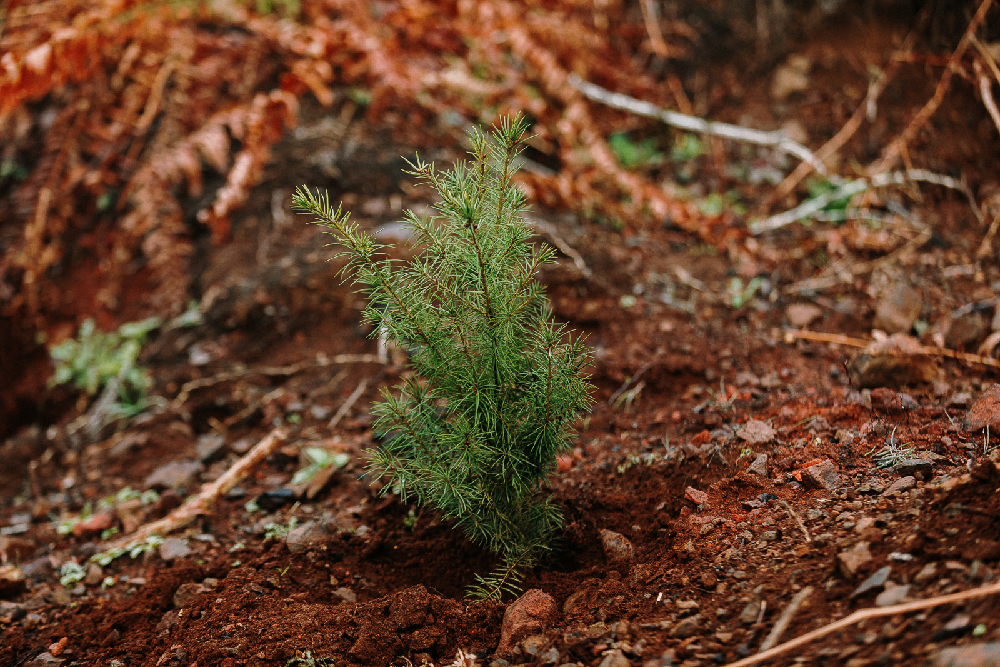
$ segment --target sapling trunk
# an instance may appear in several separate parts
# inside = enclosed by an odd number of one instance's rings
[[[490,137],[473,130],[471,159],[443,172],[417,158],[408,172],[435,189],[440,199],[433,217],[404,214],[419,254],[408,264],[386,258],[383,246],[349,222],[349,215],[331,207],[327,196],[300,187],[293,197],[293,209],[311,215],[335,237],[354,277],[369,300],[363,318],[374,326],[373,336],[382,334],[408,351],[413,372],[395,391],[382,390],[382,401],[374,405],[375,431],[386,434],[381,446],[371,452],[370,474],[386,480],[385,490],[395,490],[405,503],[411,497],[456,523],[473,541],[501,557],[501,566],[470,591],[478,597],[495,598],[517,590],[520,574],[548,550],[562,525],[560,509],[542,492],[547,476],[555,470],[556,457],[570,448],[573,421],[589,406],[591,386],[584,371],[590,357],[582,338],[555,324],[542,286],[534,279],[539,266],[555,260],[552,248],[531,245],[532,229],[524,222],[525,196],[512,182],[527,126],[523,119],[503,120]]]

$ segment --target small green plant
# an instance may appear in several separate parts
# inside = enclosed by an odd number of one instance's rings
[[[117,547],[92,555],[90,560],[104,567],[108,565],[118,558],[128,553],[132,560],[145,553],[151,552],[163,544],[164,540],[161,536],[153,534],[140,542],[127,545],[126,547]]]
[[[686,162],[702,156],[705,152],[705,145],[697,135],[689,133],[682,133],[675,141],[670,153],[671,160],[675,162]]]
[[[287,662],[285,667],[294,667],[298,666],[305,667],[327,667],[334,664],[334,660],[327,658],[314,658],[308,649],[304,653],[291,659]]]
[[[873,457],[878,468],[889,468],[899,464],[913,456],[915,449],[910,443],[901,443],[895,437],[895,426],[892,433],[885,444]]]
[[[86,572],[82,566],[75,561],[68,561],[60,567],[60,584],[67,588],[83,580],[86,576]]]
[[[475,542],[501,557],[501,566],[469,591],[475,597],[496,599],[517,589],[521,573],[549,550],[561,526],[561,511],[542,491],[547,477],[555,471],[556,457],[569,449],[573,422],[590,403],[590,386],[583,371],[590,358],[583,341],[552,322],[550,306],[534,276],[540,265],[554,261],[554,251],[547,246],[531,247],[532,230],[524,221],[525,195],[511,182],[527,125],[521,118],[502,121],[491,137],[472,131],[472,163],[459,162],[444,174],[417,158],[410,173],[433,187],[441,199],[434,218],[407,213],[405,220],[421,253],[409,265],[383,257],[384,247],[348,221],[348,215],[332,209],[326,196],[300,188],[293,197],[295,211],[314,215],[345,248],[343,254],[370,301],[364,318],[374,326],[373,336],[383,335],[408,351],[414,373],[373,407],[375,433],[385,434],[380,447],[371,452],[369,475],[388,478],[382,492],[396,489],[404,503],[412,497],[450,519]]]
[[[269,523],[264,526],[265,532],[265,540],[274,539],[283,539],[287,537],[288,533],[296,527],[298,522],[296,517],[292,517],[289,521],[287,525],[276,523]]]
[[[55,373],[50,382],[50,386],[71,382],[92,397],[111,383],[115,383],[117,396],[116,413],[127,417],[139,413],[148,406],[147,392],[151,384],[147,371],[135,364],[147,334],[160,326],[160,318],[152,317],[145,320],[123,324],[116,332],[99,332],[93,319],[88,319],[83,322],[75,339],[69,339],[49,350],[55,366]]]
[[[349,454],[331,452],[330,450],[319,447],[308,447],[303,451],[310,463],[293,474],[291,485],[301,484],[311,481],[319,471],[327,467],[332,466],[339,468],[343,467],[350,459]]]
[[[619,133],[610,136],[608,142],[620,165],[627,169],[636,167],[651,166],[659,164],[663,161],[663,154],[659,152],[655,138],[648,138],[639,143],[633,142],[626,133]]]

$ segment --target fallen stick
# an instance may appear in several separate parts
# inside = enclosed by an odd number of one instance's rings
[[[884,187],[888,185],[900,185],[910,181],[919,181],[931,183],[962,192],[972,201],[973,207],[978,213],[978,208],[966,184],[958,179],[921,169],[911,169],[909,170],[877,174],[870,179],[862,178],[851,181],[834,190],[813,198],[790,210],[749,224],[750,234],[755,235],[780,228],[816,213],[831,203],[852,197],[873,187]]]
[[[970,363],[974,363],[1000,369],[1000,360],[980,355],[955,351],[950,349],[928,346],[922,346],[912,351],[898,354],[924,355],[949,358]],[[785,339],[790,342],[797,339],[840,344],[853,347],[866,348],[872,341],[848,337],[837,334],[832,334],[802,330],[790,330],[785,332]]]
[[[337,411],[329,423],[328,428],[332,430],[353,406],[358,399],[363,393],[367,387],[367,379],[360,382],[356,388],[341,407]]]
[[[773,648],[729,664],[728,667],[747,667],[764,661],[854,624],[865,620],[890,616],[926,609],[937,606],[959,602],[1000,592],[1000,582],[966,591],[913,602],[886,607],[860,610],[838,621],[829,624]]]
[[[806,543],[811,543],[812,541],[811,537],[803,522],[788,502],[784,500],[780,500],[780,502],[787,512],[794,520],[805,537]]]
[[[654,104],[619,93],[613,92],[595,84],[585,81],[574,72],[567,76],[567,83],[588,98],[614,108],[630,112],[642,116],[657,119],[670,126],[711,136],[716,136],[759,145],[772,146],[812,164],[815,170],[824,175],[828,172],[825,167],[808,148],[788,138],[783,131],[762,131],[725,123],[704,120],[698,117],[662,109]]]
[[[769,650],[775,646],[782,633],[785,631],[792,618],[799,608],[813,591],[812,586],[807,586],[794,595],[791,601],[777,621],[769,634],[762,643],[760,647],[761,652]]]
[[[134,532],[108,544],[106,550],[129,547],[140,542],[153,535],[164,535],[186,525],[203,513],[222,495],[226,493],[248,476],[257,465],[276,450],[287,437],[287,432],[280,427],[273,430],[215,481],[203,484],[199,494],[192,496],[162,519],[144,525]]]

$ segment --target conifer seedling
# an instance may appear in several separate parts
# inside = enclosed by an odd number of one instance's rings
[[[555,470],[556,456],[569,450],[574,420],[592,403],[585,369],[591,357],[581,337],[554,323],[547,299],[534,275],[542,264],[556,261],[553,249],[528,243],[533,234],[524,219],[525,195],[512,182],[528,124],[521,118],[502,120],[490,137],[477,130],[471,131],[471,160],[457,162],[450,171],[437,172],[433,163],[409,162],[410,174],[433,187],[440,199],[433,215],[404,214],[417,255],[410,263],[385,256],[386,247],[348,221],[350,215],[330,206],[328,196],[299,187],[293,198],[293,210],[314,216],[344,249],[340,254],[369,301],[363,317],[380,333],[408,351],[412,375],[393,391],[382,389],[382,401],[374,404],[375,432],[385,434],[382,445],[371,452],[369,473],[388,482],[383,488],[437,510],[473,541],[501,558],[496,570],[469,590],[474,597],[493,599],[517,592],[523,572],[550,551],[561,526],[560,508],[544,493],[546,477]]]

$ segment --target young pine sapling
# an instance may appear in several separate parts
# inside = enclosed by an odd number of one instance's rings
[[[527,127],[524,119],[503,120],[490,137],[473,130],[471,158],[442,173],[417,157],[409,173],[435,188],[440,200],[432,217],[407,212],[404,220],[420,253],[409,264],[384,256],[385,247],[347,221],[350,215],[330,206],[328,197],[299,187],[292,200],[295,211],[315,216],[345,250],[341,253],[369,301],[363,317],[380,333],[408,351],[413,374],[375,405],[375,431],[386,434],[380,447],[371,453],[370,474],[388,479],[384,489],[398,492],[403,502],[412,497],[456,523],[471,540],[501,557],[499,568],[469,591],[475,597],[496,599],[517,591],[522,572],[550,550],[561,525],[561,510],[542,492],[547,476],[555,470],[556,457],[569,449],[573,422],[589,406],[591,386],[584,371],[591,357],[580,336],[572,337],[564,326],[555,324],[542,286],[534,278],[539,267],[555,258],[552,248],[529,244],[533,230],[524,222],[525,196],[512,182]]]

